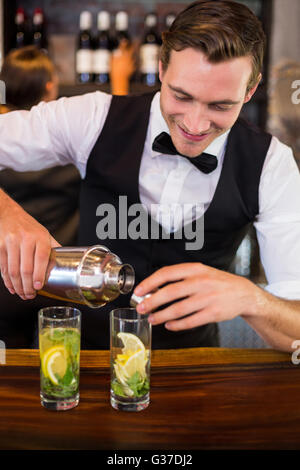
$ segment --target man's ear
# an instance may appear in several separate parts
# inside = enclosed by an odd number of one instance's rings
[[[244,102],[245,103],[249,102],[256,90],[262,78],[262,74],[260,73],[257,81],[255,85],[247,92],[245,97]]]
[[[163,66],[161,60],[159,60],[159,79],[162,83],[162,79],[164,74]]]

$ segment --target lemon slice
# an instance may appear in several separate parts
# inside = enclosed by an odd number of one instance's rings
[[[114,369],[116,377],[123,388],[124,393],[130,397],[135,395],[133,391],[128,384],[128,380],[134,373],[138,372],[142,378],[146,378],[146,369],[145,371],[147,360],[145,360],[145,353],[143,350],[139,350],[131,355],[124,364],[123,359],[119,360],[117,359],[114,364]],[[118,356],[123,356],[122,354]]]
[[[58,385],[58,377],[63,378],[66,372],[67,368],[67,356],[65,348],[62,346],[58,346],[49,349],[44,355],[42,362],[42,368],[45,376],[49,378],[53,384]]]
[[[140,374],[141,378],[146,378],[146,366],[150,355],[143,343],[135,334],[121,332],[116,335],[120,338],[124,346],[122,349],[122,354],[118,354],[114,362],[114,369],[116,377],[119,382],[123,387],[124,393],[128,396],[134,396],[134,392],[128,384],[128,380],[137,372]]]
[[[145,360],[145,351],[141,350],[139,350],[131,355],[127,360],[124,365],[121,363],[116,361],[119,368],[119,372],[122,376],[122,377],[126,382],[135,372],[139,372],[142,377],[146,377],[146,372],[145,368],[146,366],[147,360]]]
[[[47,367],[47,363],[50,356],[54,353],[60,351],[64,354],[65,350],[64,346],[53,346],[48,349],[42,354],[41,355],[41,364],[43,373],[45,377],[48,377]]]
[[[61,351],[57,351],[50,356],[47,363],[47,370],[49,378],[53,384],[58,385],[58,381],[57,376],[60,378],[63,378],[66,372],[67,368],[67,361],[65,356]]]
[[[124,345],[124,349],[123,347],[122,352],[124,355],[130,356],[134,353],[140,350],[144,351],[145,353],[145,347],[142,341],[135,335],[131,333],[127,333],[121,332],[117,334],[118,338],[120,338]]]
[[[128,396],[133,396],[134,394],[135,393],[131,390],[126,381],[126,377],[124,375],[124,371],[123,373],[122,368],[117,362],[114,364],[114,368],[116,377],[123,387],[124,393]]]

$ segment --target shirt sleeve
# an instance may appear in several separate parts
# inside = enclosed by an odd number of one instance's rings
[[[0,116],[0,169],[10,168],[16,171],[32,171],[70,163],[74,163],[84,178],[87,159],[103,127],[111,101],[111,95],[98,91],[93,93],[67,98],[63,97],[55,101],[40,103],[29,111],[14,111]]]
[[[259,191],[259,214],[254,224],[260,249],[260,255],[268,283],[266,290],[275,295],[289,299],[300,299],[300,174],[291,149],[282,143],[275,137],[273,137],[264,165],[261,177]]]

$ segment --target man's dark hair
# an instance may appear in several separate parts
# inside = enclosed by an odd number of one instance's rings
[[[257,82],[262,69],[265,44],[265,35],[260,21],[249,8],[242,4],[232,1],[197,1],[185,8],[176,18],[168,31],[163,32],[162,37],[163,42],[160,57],[164,71],[168,66],[172,50],[180,51],[190,47],[202,51],[210,62],[216,63],[239,57],[248,56],[252,58],[252,71],[247,90],[251,89]]]

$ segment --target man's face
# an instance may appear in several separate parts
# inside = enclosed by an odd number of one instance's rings
[[[168,68],[164,72],[160,63],[161,94],[160,100],[161,110],[164,118],[167,123],[173,143],[179,152],[190,157],[195,157],[205,150],[208,145],[218,136],[230,129],[238,117],[243,104],[249,100],[256,89],[257,85],[246,94],[247,87],[252,70],[251,57],[236,58],[216,64],[210,63],[202,52],[192,48],[188,48],[181,51],[172,51]]]

